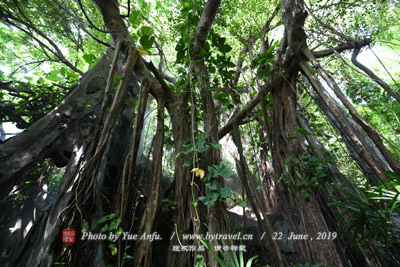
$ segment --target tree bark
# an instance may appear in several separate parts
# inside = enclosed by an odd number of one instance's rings
[[[162,174],[162,162],[164,139],[164,104],[161,100],[158,104],[157,125],[156,134],[153,143],[153,162],[151,182],[151,191],[147,200],[145,209],[142,216],[138,231],[139,236],[146,234],[151,235],[153,232],[154,226],[160,200],[160,194]],[[134,259],[135,266],[151,266],[152,244],[150,240],[144,239],[146,240],[137,240],[135,246],[133,259]]]
[[[206,68],[203,57],[199,56],[200,52],[204,50],[206,41],[220,4],[221,0],[208,0],[201,15],[200,20],[196,28],[196,32],[192,54],[192,58],[191,67],[196,75],[197,81],[199,86],[202,103],[204,126],[204,130],[208,135],[206,142],[210,142],[213,140],[218,140],[218,123],[212,92],[210,87],[209,74]],[[226,233],[228,230],[226,207],[225,203],[217,200],[208,210],[208,230],[211,234]],[[210,166],[219,164],[221,160],[218,150],[212,147],[200,155],[201,159],[200,165],[201,169],[206,170]],[[209,250],[208,253],[208,266],[218,266],[218,263]],[[224,182],[223,177],[218,177],[217,180],[220,184],[224,188]]]
[[[286,260],[283,256],[276,240],[273,239],[274,233],[272,226],[268,217],[267,218],[266,209],[263,205],[264,205],[264,201],[262,201],[256,188],[250,176],[250,172],[248,167],[243,153],[243,149],[242,144],[240,138],[240,132],[238,126],[234,124],[233,133],[233,139],[238,151],[238,157],[234,157],[237,167],[238,165],[238,174],[246,191],[247,197],[256,216],[260,231],[266,234],[264,241],[265,247],[271,256],[271,263],[275,266],[280,266],[282,267],[287,265]],[[263,221],[261,218],[260,213],[263,215]],[[245,214],[242,216],[246,216]]]
[[[276,181],[280,181],[277,186],[278,205],[288,223],[291,231],[301,234],[306,234],[311,238],[296,241],[295,244],[298,248],[304,261],[313,263],[330,264],[340,267],[344,265],[334,245],[329,241],[314,240],[319,232],[330,232],[316,198],[312,192],[306,197],[307,187],[299,187],[297,185],[307,181],[307,172],[302,171],[297,159],[306,152],[297,138],[298,134],[295,130],[297,126],[297,93],[296,85],[298,77],[298,64],[301,59],[301,51],[306,45],[305,41],[306,37],[303,27],[306,16],[303,0],[285,0],[283,4],[283,16],[285,27],[285,38],[281,42],[282,51],[286,47],[285,54],[281,55],[282,66],[285,70],[285,78],[279,87],[274,88],[272,92],[273,106],[273,118],[272,131],[273,145],[272,154],[275,177]]]
[[[339,107],[329,95],[318,80],[314,75],[311,70],[305,62],[301,62],[300,65],[303,73],[304,73],[311,84],[323,101],[324,105],[328,106],[330,111],[334,116],[336,121],[340,124],[341,132],[344,132],[346,137],[352,141],[349,142],[353,145],[348,147],[354,147],[359,155],[367,162],[369,167],[375,175],[368,177],[372,182],[375,179],[386,179],[385,171],[389,170],[388,164],[380,153],[375,147],[370,145],[366,138],[366,134],[353,124],[343,113]],[[375,151],[375,153],[370,153],[370,151]]]
[[[350,102],[340,89],[336,82],[332,78],[320,65],[313,56],[309,50],[304,50],[305,55],[307,56],[318,72],[328,84],[337,96],[349,111],[349,112],[352,117],[363,129],[368,135],[385,158],[394,172],[400,174],[400,165],[388,149],[386,148],[381,139],[378,132],[366,122]]]
[[[19,135],[10,139],[0,146],[0,185],[3,189],[1,193],[3,197],[9,193],[12,187],[20,182],[23,177],[23,173],[27,171],[35,162],[48,157],[53,158],[57,166],[64,166],[68,163],[70,156],[92,132],[99,112],[104,94],[100,83],[105,84],[108,74],[112,58],[112,50],[108,49],[106,53],[99,62],[89,71],[84,76],[75,90],[56,108]]]

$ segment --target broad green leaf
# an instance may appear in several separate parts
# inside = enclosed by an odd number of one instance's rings
[[[92,54],[84,54],[82,57],[86,63],[88,63],[90,65],[94,63],[96,59],[96,57]]]
[[[217,200],[219,196],[219,193],[217,192],[211,192],[209,193],[210,195],[210,201],[214,201],[213,202]]]
[[[223,188],[220,192],[220,198],[225,199],[229,197],[231,193],[231,188],[227,187]]]
[[[209,183],[207,183],[207,187],[211,190],[215,190],[219,191],[221,188],[221,186],[219,182],[215,179],[213,180]]]
[[[222,149],[222,145],[218,143],[213,139],[211,143],[209,144],[215,148],[215,149],[220,150]]]
[[[155,38],[154,36],[145,35],[141,37],[140,40],[141,47],[145,50],[147,50],[151,48],[152,48],[153,44],[154,44]]]
[[[313,135],[311,133],[306,130],[302,128],[297,128],[293,129],[300,133],[304,135]]]
[[[237,205],[245,208],[246,206],[247,208],[247,204],[246,201],[242,201],[238,203],[237,204]]]
[[[142,26],[138,31],[137,33],[139,37],[142,37],[147,35],[150,36],[154,34],[154,31],[152,27],[146,26]]]
[[[131,13],[129,17],[129,22],[130,22],[132,27],[135,28],[136,28],[143,22],[143,18],[140,11],[131,11]]]

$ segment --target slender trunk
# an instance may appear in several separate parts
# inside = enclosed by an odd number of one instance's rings
[[[139,227],[138,231],[139,237],[143,234],[151,235],[153,232],[155,220],[157,213],[160,200],[160,194],[162,174],[162,161],[164,138],[164,104],[161,100],[158,107],[157,124],[156,134],[153,143],[153,161],[151,181],[151,189]],[[140,239],[136,241],[134,252],[134,257],[135,266],[151,266],[150,258],[151,260],[152,245],[151,241],[147,239]]]
[[[179,247],[182,245],[189,245],[190,240],[182,240],[182,234],[188,231],[191,232],[193,229],[193,225],[197,223],[195,220],[195,211],[192,205],[191,184],[191,168],[187,167],[184,167],[184,163],[191,159],[189,155],[182,154],[176,158],[174,175],[175,185],[175,199],[177,203],[174,218],[174,234],[170,244],[168,258],[168,266],[172,266],[183,267],[193,265],[193,259],[191,254],[187,252],[176,252],[175,247]],[[186,105],[188,99],[187,95],[183,94],[176,97],[175,101],[166,105],[170,116],[174,140],[175,153],[177,154],[185,150],[183,146],[184,142],[192,137],[190,119],[186,111],[188,107]]]
[[[273,239],[274,234],[273,229],[268,217],[267,218],[266,210],[264,206],[264,201],[262,201],[260,196],[253,182],[252,184],[253,177],[250,177],[250,172],[247,165],[243,152],[242,144],[240,138],[240,132],[238,126],[234,124],[233,133],[233,139],[238,151],[239,157],[235,157],[236,164],[238,167],[238,173],[247,194],[247,198],[250,202],[252,208],[256,216],[260,231],[266,234],[266,236],[264,240],[265,246],[268,250],[273,266],[286,266],[287,264],[285,259],[281,253],[281,251],[276,240]],[[260,215],[261,212],[263,219],[263,221]],[[244,213],[243,216],[247,216]]]
[[[204,127],[204,131],[208,134],[209,138],[205,142],[210,142],[213,140],[218,140],[218,122],[208,76],[210,76],[206,68],[203,58],[199,56],[200,52],[204,50],[205,46],[205,42],[207,38],[217,13],[221,0],[208,0],[205,6],[196,29],[196,36],[194,41],[194,45],[192,53],[192,59],[191,66],[196,74],[197,81],[199,85],[203,111]],[[217,201],[213,205],[209,207],[208,218],[208,231],[212,234],[228,232],[228,228],[226,206],[225,202]],[[203,170],[207,170],[209,166],[217,165],[221,162],[219,151],[213,147],[212,147],[201,155],[201,159],[200,166]],[[208,255],[208,260],[209,266],[218,266],[218,263],[209,250]],[[224,187],[224,182],[223,177],[217,177],[217,181],[220,183],[221,187]]]
[[[267,214],[275,214],[278,208],[276,200],[275,185],[273,181],[273,173],[272,164],[268,157],[268,153],[272,147],[271,144],[272,139],[272,135],[271,128],[269,124],[269,114],[266,107],[266,100],[261,101],[261,108],[263,116],[263,120],[259,118],[260,126],[259,133],[259,137],[261,145],[260,155],[261,163],[261,173],[263,181],[263,191]]]

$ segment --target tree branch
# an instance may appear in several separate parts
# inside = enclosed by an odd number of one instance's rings
[[[204,51],[205,43],[207,37],[215,18],[221,1],[219,0],[209,0],[206,4],[203,11],[196,29],[196,37],[194,42],[194,46],[192,52],[192,56],[194,60],[200,59],[199,58],[199,54],[203,49]]]
[[[36,64],[36,66],[31,69],[31,70],[38,67],[39,66],[45,62],[50,62],[48,61],[56,62],[60,62],[57,60],[50,59],[47,59],[43,60],[35,61],[31,62],[27,62],[22,65],[21,65],[18,67],[7,76],[11,77],[20,69],[28,65]]]
[[[100,29],[95,26],[91,21],[87,15],[84,8],[83,7],[82,2],[81,4],[81,0],[78,0],[78,4],[79,4],[81,10],[89,24],[95,29],[100,32],[104,33],[108,33],[109,32]]]
[[[395,92],[389,85],[382,80],[373,72],[357,60],[357,57],[360,51],[360,48],[356,48],[353,53],[351,60],[353,64],[363,71],[376,83],[380,86],[389,94],[399,102],[400,102],[400,95]]]
[[[101,13],[103,17],[104,22],[112,38],[115,43],[121,40],[121,51],[126,55],[128,55],[130,47],[136,47],[136,45],[131,38],[126,25],[119,12],[118,5],[114,1],[102,0],[94,0]],[[167,86],[163,86],[156,77],[155,78],[147,68],[140,55],[134,70],[141,76],[142,82],[148,83],[150,88],[151,88],[151,92],[156,99],[168,96],[175,97],[174,92]],[[168,101],[166,105],[168,107]]]
[[[329,49],[318,51],[313,52],[315,58],[319,58],[328,56],[335,53],[339,53],[345,50],[354,49],[359,49],[364,46],[369,45],[372,41],[372,39],[368,38],[367,39],[361,40],[356,40],[345,43],[342,44],[336,47]]]
[[[81,19],[77,17],[70,12],[69,12],[68,8],[65,7],[57,1],[56,0],[56,4],[70,16],[72,20],[76,22],[81,29],[86,33],[93,39],[97,42],[107,47],[111,46],[112,45],[101,40],[91,33],[85,26]],[[107,31],[106,33],[108,33]]]
[[[46,35],[40,30],[36,27],[33,24],[30,20],[24,22],[21,18],[16,17],[6,10],[0,8],[2,13],[5,17],[5,22],[19,29],[27,34],[42,46],[43,46],[58,58],[63,63],[67,66],[72,70],[83,76],[83,72],[77,68],[67,59],[65,57],[57,45]],[[33,35],[32,33],[18,25],[10,21],[10,19],[23,25],[28,29],[32,30],[47,41],[55,50],[54,51],[49,47]],[[22,13],[21,13],[23,17],[27,17]]]
[[[240,125],[243,119],[245,119],[248,115],[263,98],[263,97],[283,80],[283,71],[277,71],[272,77],[268,78],[266,83],[261,88],[253,99],[248,102],[244,107],[219,130],[218,135],[218,139],[222,138],[232,130],[235,124]]]
[[[0,122],[6,116],[8,116],[9,120],[8,121],[16,123],[16,127],[20,129],[25,129],[29,127],[30,125],[31,124],[27,122],[21,117],[29,115],[28,114],[28,112],[20,112],[16,113],[15,111],[15,107],[11,105],[0,104]]]
[[[354,121],[358,123],[371,139],[375,145],[386,159],[390,166],[396,173],[400,173],[400,165],[391,153],[386,147],[383,143],[380,137],[380,133],[367,123],[364,119],[358,112],[343,93],[337,84],[334,80],[319,63],[308,49],[303,50],[304,55],[308,58],[315,68],[317,72],[326,82],[343,104],[348,110],[350,114]]]

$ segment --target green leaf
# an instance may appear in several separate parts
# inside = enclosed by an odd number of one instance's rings
[[[219,166],[215,166],[217,167],[215,168],[217,173],[216,174],[224,177],[228,177],[232,175],[232,173],[231,169],[230,169],[223,164],[223,162],[221,162]]]
[[[130,22],[132,27],[135,28],[136,28],[143,22],[143,18],[140,11],[132,11],[130,15],[129,16],[129,22]]]
[[[81,229],[82,233],[90,231],[89,230],[89,224],[86,220],[82,225],[82,231]]]
[[[98,219],[97,223],[99,224],[107,221],[112,219],[116,217],[116,214],[109,214],[105,216],[104,216],[99,219]]]
[[[225,263],[222,260],[212,249],[209,243],[208,242],[208,241],[200,239],[200,241],[210,252],[220,265],[222,267],[227,267]]]
[[[177,52],[176,59],[176,63],[184,63],[185,55],[186,57],[186,50],[180,50]]]
[[[294,130],[304,135],[310,135],[308,136],[313,135],[311,133],[306,130],[302,128],[295,128]]]
[[[66,76],[67,71],[65,67],[61,67],[60,69],[60,73],[62,76]]]
[[[385,172],[385,174],[391,178],[396,180],[399,181],[400,181],[400,176],[393,172],[389,171]]]
[[[254,259],[255,259],[259,256],[257,255],[252,257],[247,261],[246,267],[250,267]]]
[[[238,203],[237,204],[237,205],[244,208],[248,206],[247,205],[246,201],[242,201]]]
[[[152,48],[153,45],[155,41],[155,37],[153,36],[145,35],[141,37],[140,40],[141,47],[145,50],[147,50],[151,48]]]
[[[117,220],[112,221],[109,226],[109,230],[113,230],[117,229],[118,226],[121,221],[121,219],[117,219]]]
[[[231,193],[231,188],[227,187],[223,188],[220,192],[220,198],[225,199],[229,197]]]
[[[220,150],[222,149],[222,145],[218,143],[213,139],[211,143],[209,144],[215,148],[215,149]]]
[[[201,196],[197,198],[199,199],[197,200],[199,200],[204,203],[206,203],[208,200],[209,199],[205,196]]]
[[[219,46],[221,52],[225,54],[231,51],[232,49],[232,47],[230,45],[226,44],[224,46],[223,44],[220,48]]]
[[[146,26],[142,26],[138,31],[137,33],[139,37],[142,37],[147,35],[150,36],[154,34],[154,29],[152,27]]]
[[[207,187],[211,190],[220,190],[221,188],[221,184],[220,186],[219,182],[215,179],[213,180],[209,183],[207,183]]]
[[[82,102],[82,105],[87,107],[91,107],[90,103],[89,103],[85,101],[86,102]]]
[[[96,57],[92,54],[84,54],[82,57],[84,61],[90,65],[94,63],[96,59]]]
[[[108,224],[106,224],[106,225],[102,227],[100,231],[102,232],[100,233],[104,233],[108,231]]]
[[[130,35],[132,39],[134,42],[138,42],[139,40],[139,36],[137,34],[133,33],[130,34],[132,35]]]
[[[212,192],[208,193],[210,194],[210,201],[214,202],[218,199],[219,195],[219,193],[217,192]]]
[[[192,166],[193,162],[193,161],[194,160],[190,159],[184,163],[183,166],[183,167],[187,167]]]

